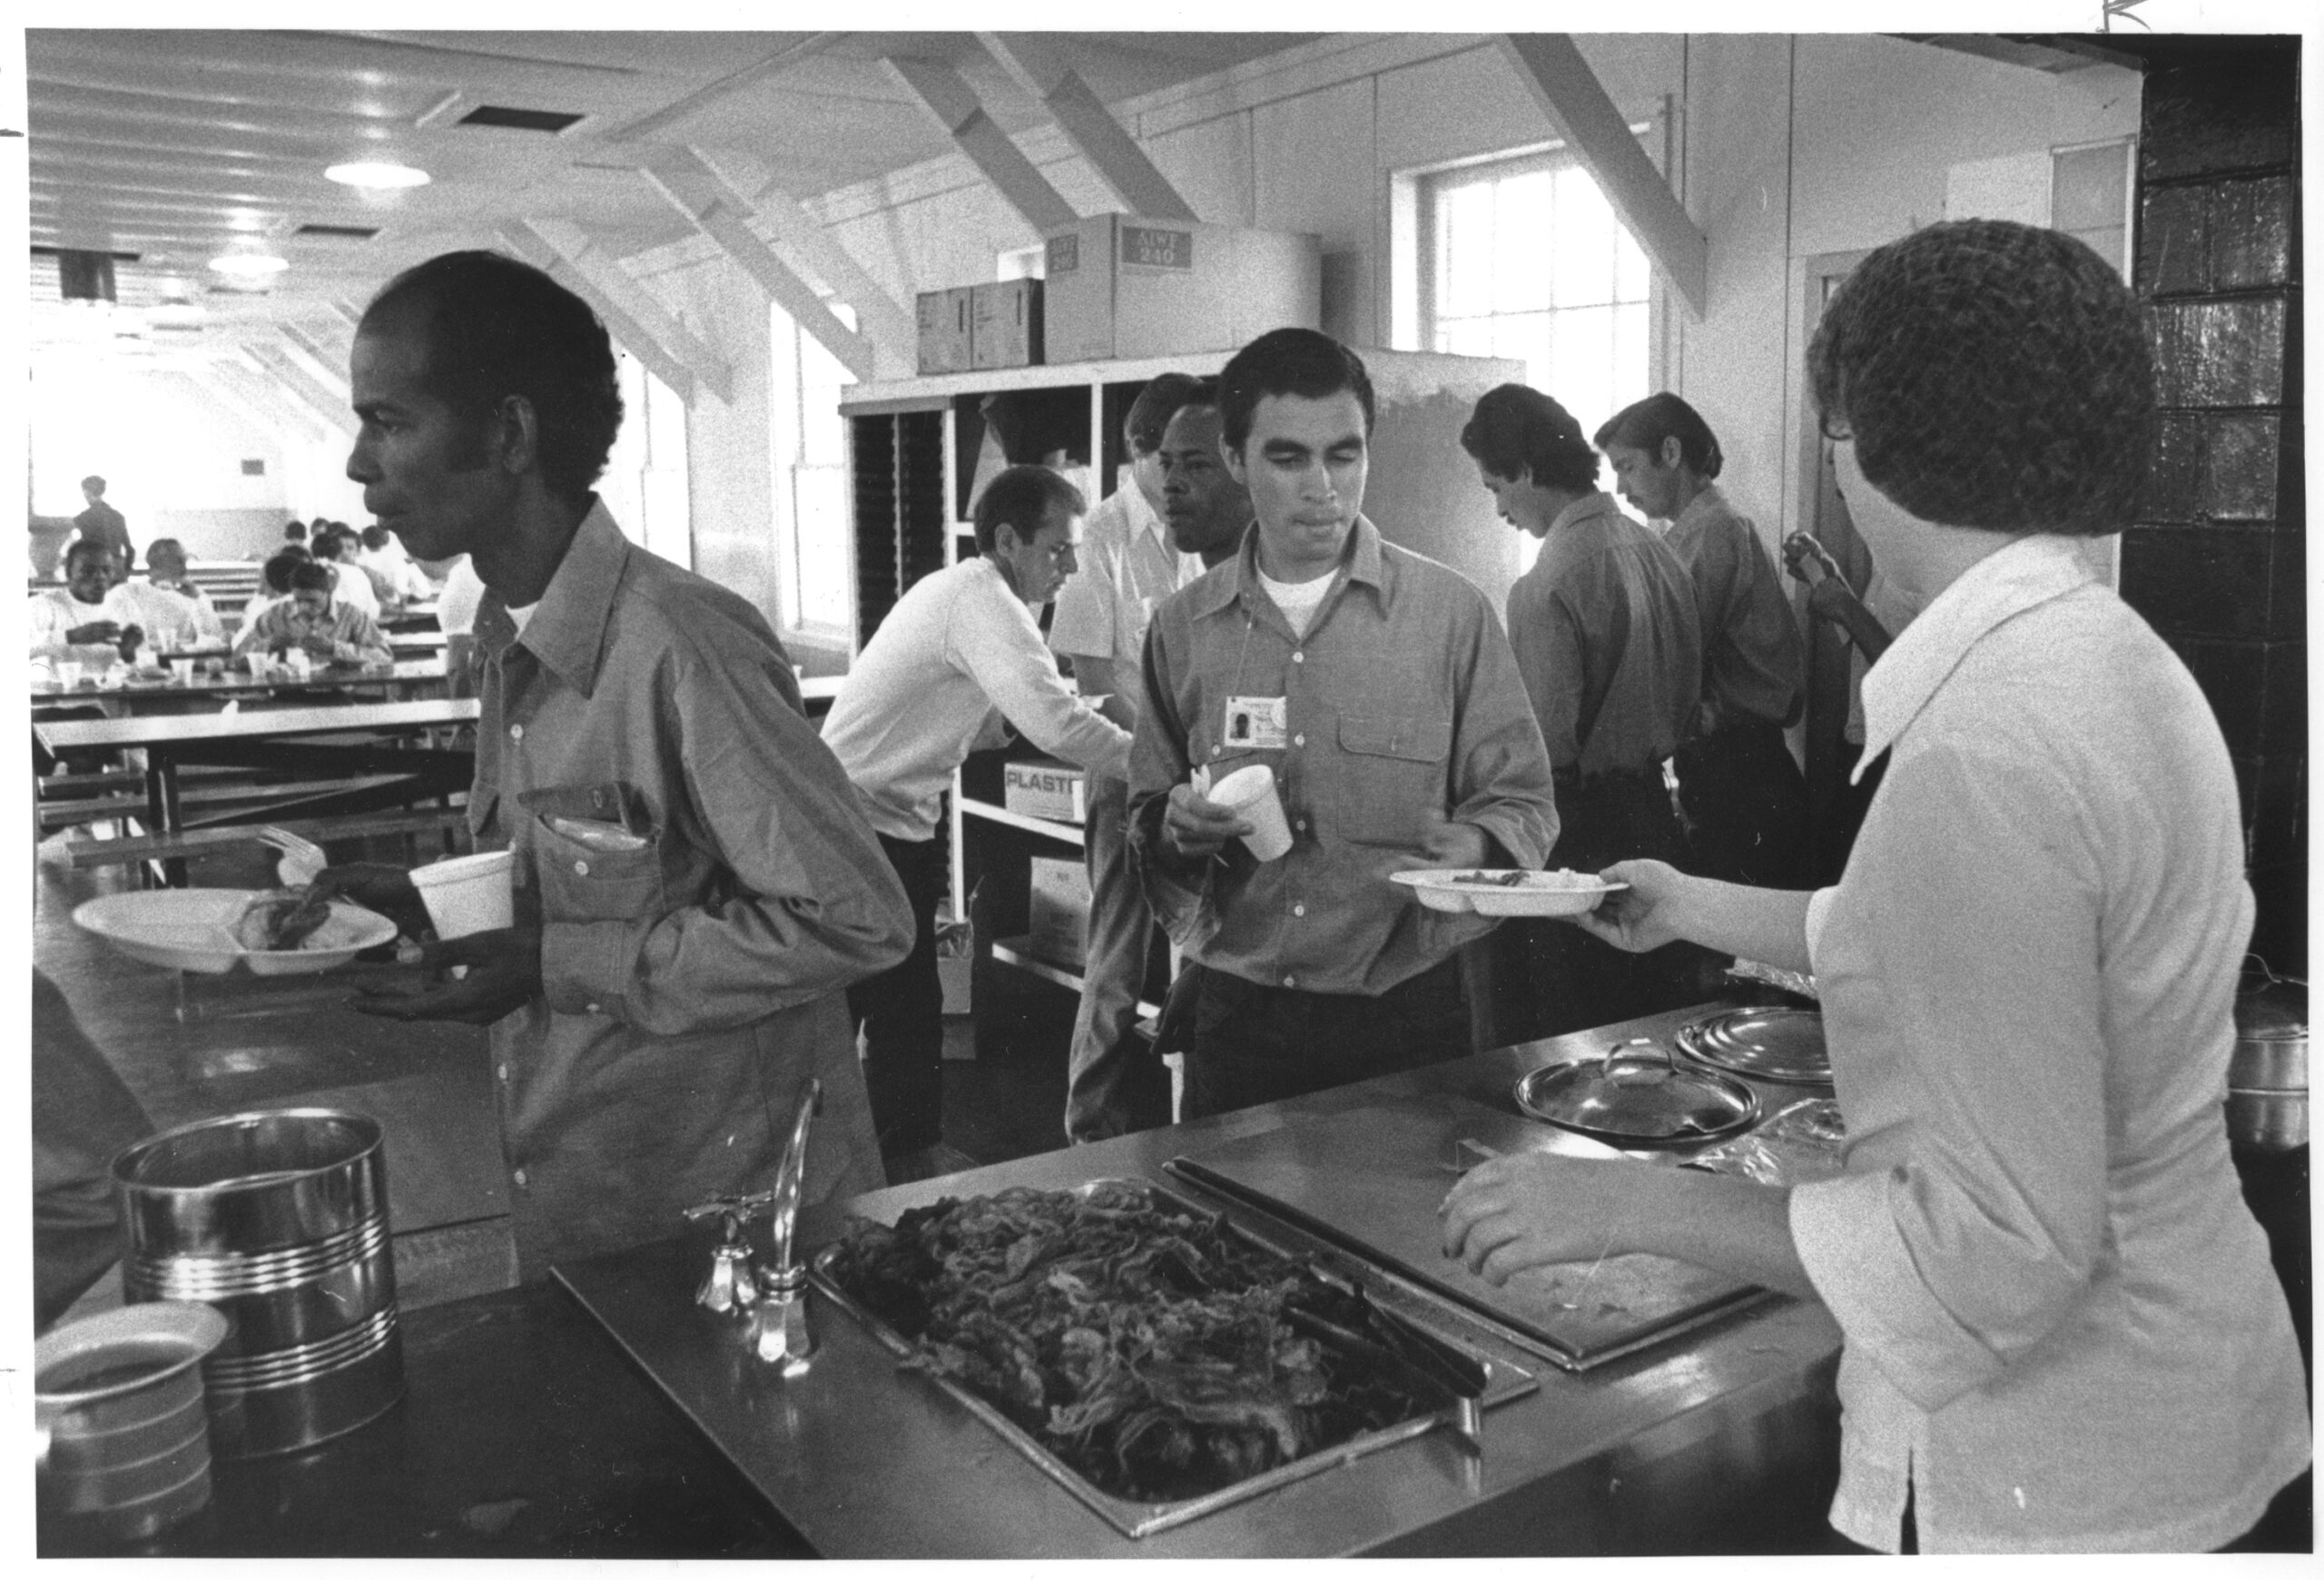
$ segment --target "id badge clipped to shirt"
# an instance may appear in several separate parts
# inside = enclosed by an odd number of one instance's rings
[[[1226,752],[1283,750],[1288,747],[1287,699],[1284,696],[1230,696],[1226,701],[1221,743]]]

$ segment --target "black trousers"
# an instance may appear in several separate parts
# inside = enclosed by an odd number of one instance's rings
[[[1680,943],[1636,955],[1600,942],[1571,923],[1548,919],[1512,919],[1464,953],[1476,1012],[1475,1041],[1480,1047],[1495,1047],[1599,1026],[1702,1002],[1722,962],[1694,944]],[[1684,838],[1659,765],[1634,772],[1600,775],[1556,787],[1561,834],[1549,865],[1593,872],[1625,859],[1651,858],[1685,865]]]
[[[1801,887],[1807,883],[1808,805],[1806,780],[1786,746],[1782,727],[1767,720],[1747,719],[1680,746],[1676,755],[1681,806],[1689,823],[1686,871],[1727,882],[1780,888]]]
[[[941,1139],[942,1082],[942,991],[936,954],[935,915],[949,885],[948,864],[942,841],[906,842],[880,834],[880,843],[906,892],[915,918],[912,952],[900,963],[848,989],[850,1011],[865,1041],[865,1076],[873,1122],[883,1159],[889,1160],[934,1145]]]
[[[1223,971],[1205,967],[1195,980],[1191,1042],[1186,1052],[1183,1118],[1192,1119],[1277,1101],[1467,1055],[1472,1052],[1468,1007],[1458,962],[1450,958],[1378,995],[1318,993],[1257,983]]]

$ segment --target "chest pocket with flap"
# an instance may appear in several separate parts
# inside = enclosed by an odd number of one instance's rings
[[[1411,715],[1340,716],[1337,729],[1338,745],[1349,760],[1341,765],[1337,798],[1341,825],[1349,838],[1362,844],[1416,848],[1430,811],[1444,812],[1446,765],[1453,738],[1451,721]]]
[[[616,784],[545,787],[522,794],[517,801],[531,815],[529,834],[545,921],[582,922],[637,919],[659,913],[663,889],[661,833],[651,805],[633,785]]]

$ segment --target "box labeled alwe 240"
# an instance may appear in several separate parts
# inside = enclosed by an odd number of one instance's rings
[[[1082,769],[1047,758],[1010,762],[1004,765],[1004,809],[1013,814],[1078,824],[1086,822],[1088,809],[1086,778]]]
[[[1319,327],[1322,266],[1317,236],[1152,220],[1111,212],[1084,219],[1045,236],[1043,312],[1046,356],[1053,363],[1232,350],[1279,327]]]

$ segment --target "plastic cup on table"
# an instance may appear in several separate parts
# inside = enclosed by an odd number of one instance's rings
[[[172,657],[170,664],[174,680],[179,686],[192,686],[194,677],[197,660],[190,657]]]
[[[1244,836],[1245,846],[1261,862],[1275,860],[1290,850],[1293,841],[1271,768],[1262,763],[1238,769],[1212,785],[1207,799],[1227,806],[1253,826],[1253,833]]]
[[[83,677],[83,662],[77,659],[59,658],[54,663],[54,672],[57,686],[62,690],[69,691],[78,688]]]
[[[410,874],[439,941],[513,926],[512,853],[505,849],[454,857],[413,869]]]

